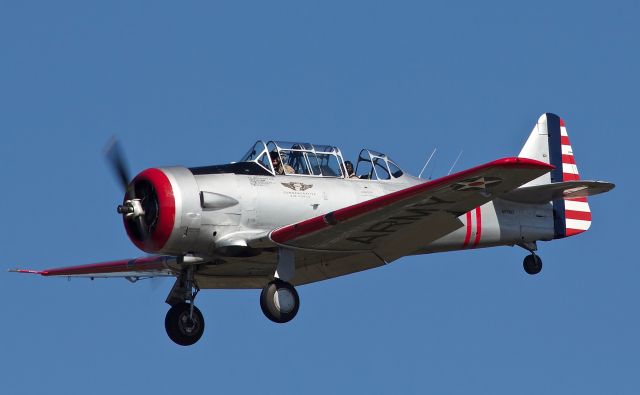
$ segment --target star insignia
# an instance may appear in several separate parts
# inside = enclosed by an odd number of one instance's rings
[[[500,183],[502,179],[495,177],[477,177],[475,178],[466,180],[456,183],[452,186],[453,189],[459,191],[474,191],[487,189],[488,186],[496,185]]]

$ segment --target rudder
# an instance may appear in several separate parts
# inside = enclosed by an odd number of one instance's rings
[[[534,159],[553,165],[555,169],[523,186],[532,186],[580,179],[575,159],[564,121],[557,115],[550,113],[545,113],[539,118],[530,135],[518,156]],[[566,199],[553,199],[554,219],[554,238],[562,238],[581,233],[589,229],[591,222],[591,214],[586,197]]]

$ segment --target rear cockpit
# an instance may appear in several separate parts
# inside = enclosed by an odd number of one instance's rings
[[[257,141],[254,145],[242,158],[238,164],[249,163],[257,165],[261,172],[267,172],[272,175],[288,175],[333,178],[354,178],[370,180],[393,180],[401,177],[405,174],[398,166],[384,154],[371,150],[363,149],[360,153],[355,170],[355,176],[347,170],[354,168],[350,161],[345,161],[339,148],[334,146],[303,143],[275,141]]]
[[[364,149],[359,153],[358,163],[356,169],[356,174],[360,179],[383,180],[390,180],[402,177],[404,174],[397,164],[391,160],[384,154],[372,150]]]

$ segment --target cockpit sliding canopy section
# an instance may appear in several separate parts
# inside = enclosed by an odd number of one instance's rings
[[[273,175],[289,175],[338,178],[348,178],[344,160],[340,149],[334,146],[294,142],[270,141],[266,143],[261,140],[256,142],[253,146],[242,158],[239,163],[250,163]],[[356,170],[359,179],[376,180],[393,180],[401,177],[404,173],[397,165],[384,154],[372,150],[364,149],[360,153]]]
[[[268,171],[272,174],[279,174],[322,177],[344,177],[345,171],[343,157],[338,147],[324,145],[315,145],[307,143],[300,143],[276,141],[270,141],[266,144],[262,141],[257,141],[251,149],[242,157],[241,162],[254,162]]]
[[[368,149],[364,149],[359,153],[358,163],[356,169],[356,174],[360,179],[383,180],[389,180],[399,178],[404,174],[397,164],[396,164],[384,154]]]

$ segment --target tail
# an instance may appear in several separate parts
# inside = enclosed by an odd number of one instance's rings
[[[527,187],[580,180],[579,172],[564,122],[558,115],[546,113],[539,118],[523,148],[518,156],[537,160],[554,165],[555,169],[523,186]],[[552,200],[554,215],[554,238],[563,238],[581,233],[589,229],[592,218],[586,195],[590,193],[585,193],[583,197],[564,198],[560,197]]]

